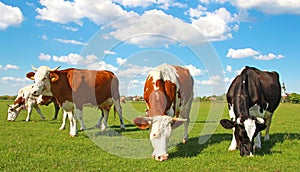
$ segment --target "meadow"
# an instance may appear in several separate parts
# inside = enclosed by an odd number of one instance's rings
[[[181,126],[175,130],[170,141],[169,161],[158,162],[150,158],[152,149],[149,138],[149,130],[139,130],[132,124],[132,119],[137,116],[143,116],[145,107],[144,102],[129,102],[122,104],[126,127],[124,132],[120,132],[118,116],[114,121],[113,111],[109,115],[109,129],[103,133],[99,129],[93,128],[100,116],[100,112],[90,107],[85,107],[86,117],[85,121],[89,129],[85,132],[79,132],[78,136],[73,138],[69,137],[69,121],[65,130],[58,130],[61,124],[62,112],[59,113],[58,120],[51,120],[54,113],[53,105],[40,107],[47,119],[42,121],[34,109],[30,122],[25,122],[27,111],[22,111],[15,122],[7,122],[7,104],[13,103],[8,101],[0,101],[0,171],[271,171],[299,171],[300,165],[300,105],[286,103],[279,106],[274,115],[270,131],[270,141],[262,141],[262,149],[256,151],[254,157],[239,157],[239,151],[227,151],[232,136],[231,131],[224,129],[219,124],[220,118],[229,118],[228,111],[224,103],[204,103],[194,102],[189,135],[190,141],[185,144],[180,143],[183,134]],[[220,111],[222,114],[213,114]]]

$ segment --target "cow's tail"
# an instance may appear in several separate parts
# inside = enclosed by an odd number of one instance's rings
[[[114,120],[116,120],[116,109],[115,104],[113,110],[114,108]]]

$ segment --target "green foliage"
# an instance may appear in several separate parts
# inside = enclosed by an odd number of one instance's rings
[[[288,101],[294,103],[300,103],[300,94],[294,93],[292,93],[288,95]]]
[[[209,113],[217,104],[221,107],[225,107],[222,118],[229,118],[227,107],[220,103],[211,103],[200,102],[200,109],[195,109],[198,113],[196,119],[191,121],[189,137],[190,141],[185,144],[179,143],[169,150],[169,160],[165,162],[157,162],[150,158],[151,154],[146,158],[141,159],[137,158],[126,158],[111,154],[102,148],[95,145],[85,132],[79,132],[78,136],[74,138],[69,137],[69,125],[67,121],[66,130],[59,131],[61,120],[51,120],[54,113],[54,109],[53,104],[48,107],[44,106],[41,109],[46,117],[46,121],[42,121],[36,111],[33,111],[31,122],[24,122],[27,111],[22,111],[16,122],[10,122],[6,121],[7,116],[7,102],[0,102],[0,125],[1,129],[0,138],[0,171],[296,171],[299,169],[300,155],[299,149],[300,145],[300,105],[287,103],[281,104],[275,112],[270,131],[270,141],[262,141],[263,148],[259,150],[255,153],[255,157],[249,158],[240,157],[238,151],[227,151],[232,135],[231,130],[226,130],[219,125],[220,117],[215,117],[207,118]],[[123,116],[127,119],[131,120],[134,116],[144,115],[145,104],[142,102],[135,102],[131,103],[127,102],[123,107]],[[138,130],[130,121],[126,121],[126,131],[121,133],[124,137],[149,139],[149,130]],[[199,144],[199,139],[201,140],[210,135],[201,136],[202,128],[217,125],[216,130],[206,142]],[[119,121],[113,119],[113,112],[111,112],[109,120],[110,130],[116,130],[119,134]],[[97,120],[100,116],[100,112],[96,112]],[[109,138],[114,138],[114,135],[110,135]],[[125,143],[124,147],[131,146]],[[182,129],[181,125],[176,131]],[[58,118],[61,119],[61,111]],[[101,135],[100,129],[98,132]]]

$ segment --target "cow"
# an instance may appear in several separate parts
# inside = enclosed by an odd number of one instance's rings
[[[266,129],[265,140],[269,140],[269,130],[273,114],[280,102],[281,96],[281,92],[279,78],[279,74],[275,72],[262,71],[255,68],[246,66],[239,75],[235,77],[228,90],[227,94],[227,98],[229,113],[231,120],[225,119],[220,120],[220,124],[227,129],[233,129],[233,138],[229,150],[235,150],[238,146],[241,156],[253,156],[253,150],[261,147],[261,131]]]
[[[150,139],[153,149],[152,158],[158,161],[163,161],[168,159],[167,148],[168,141],[172,130],[184,122],[184,133],[183,144],[188,140],[188,135],[189,115],[193,98],[193,86],[194,82],[192,77],[190,74],[188,69],[179,66],[175,66],[168,64],[163,64],[158,66],[153,70],[148,73],[144,87],[144,98],[146,102],[146,117],[138,117],[134,119],[135,125],[141,129],[151,128]]]
[[[102,125],[101,130],[105,130],[107,127],[107,119],[111,106],[114,105],[119,116],[122,130],[126,129],[124,123],[122,116],[122,109],[120,104],[119,85],[118,79],[112,71],[102,70],[91,70],[70,68],[62,70],[58,70],[59,67],[52,69],[47,66],[40,66],[39,68],[31,67],[36,72],[31,72],[27,73],[26,77],[35,81],[33,89],[33,95],[39,96],[40,95],[52,95],[60,106],[64,111],[64,115],[66,114],[70,121],[70,136],[75,137],[78,131],[77,128],[76,119],[78,120],[81,126],[80,130],[84,130],[85,126],[83,120],[83,105],[88,104],[103,110],[104,122]]]
[[[56,119],[59,111],[59,107],[55,100],[54,100],[52,96],[41,96],[37,97],[32,95],[30,91],[32,89],[33,85],[29,85],[22,88],[18,91],[18,94],[13,104],[12,105],[8,105],[8,116],[7,120],[10,121],[15,121],[19,114],[22,109],[27,109],[28,111],[26,121],[30,121],[31,113],[32,113],[32,109],[35,108],[38,113],[44,121],[45,118],[41,111],[39,107],[39,105],[44,105],[48,106],[49,104],[53,102],[54,104],[55,110],[55,114],[53,119]]]

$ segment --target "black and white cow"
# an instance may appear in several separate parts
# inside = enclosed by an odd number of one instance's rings
[[[253,156],[253,148],[261,148],[261,143],[260,139],[261,135],[260,131],[266,129],[265,140],[269,140],[269,130],[273,113],[280,103],[281,96],[281,92],[279,80],[279,74],[276,72],[261,71],[255,68],[246,66],[244,70],[232,82],[227,93],[227,99],[231,121],[227,119],[221,119],[220,124],[227,129],[233,129],[233,138],[229,150],[235,150],[238,146],[241,156],[248,155]]]

